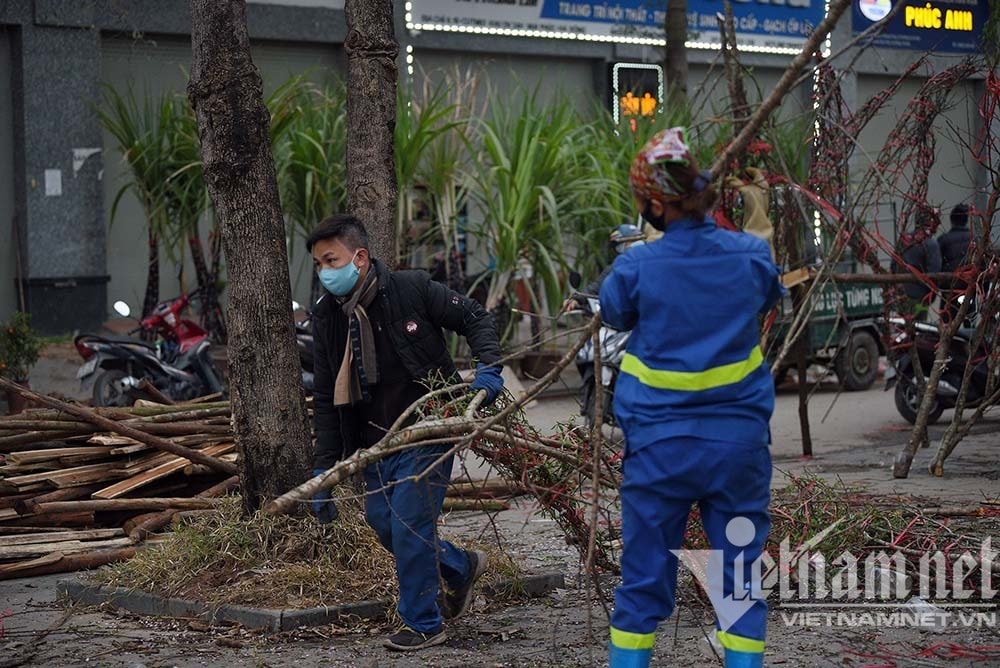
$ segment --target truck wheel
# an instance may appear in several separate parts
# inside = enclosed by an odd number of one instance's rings
[[[914,379],[907,375],[901,375],[897,381],[894,394],[895,403],[898,413],[911,424],[915,424],[923,393],[918,387]],[[927,425],[935,424],[943,412],[943,408],[939,400],[935,399],[928,416]]]
[[[117,369],[109,369],[102,372],[95,380],[93,388],[93,405],[100,407],[125,407],[130,405],[127,393],[121,382],[127,375],[124,371]]]
[[[879,354],[876,341],[870,332],[863,330],[856,330],[851,333],[847,343],[838,354],[835,365],[835,370],[839,379],[845,390],[852,391],[860,391],[869,389],[873,384],[877,375]]]

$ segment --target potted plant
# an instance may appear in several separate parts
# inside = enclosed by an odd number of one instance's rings
[[[18,311],[14,313],[11,319],[0,326],[0,375],[24,386],[28,386],[28,375],[31,368],[37,361],[43,345],[41,338],[30,328],[30,314]],[[7,391],[8,414],[20,413],[25,407],[27,401],[17,392]]]

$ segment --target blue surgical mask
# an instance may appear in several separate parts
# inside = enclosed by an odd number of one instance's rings
[[[354,260],[357,256],[357,251],[349,263],[341,267],[335,268],[323,268],[318,272],[319,279],[325,289],[333,295],[339,297],[343,297],[350,293],[356,284],[361,270],[354,264]]]

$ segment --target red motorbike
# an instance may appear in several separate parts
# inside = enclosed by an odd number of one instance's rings
[[[74,344],[84,361],[77,374],[82,383],[97,372],[93,387],[93,405],[98,406],[126,406],[141,398],[155,400],[158,393],[174,401],[183,401],[224,391],[222,380],[209,352],[211,345],[207,333],[199,324],[182,315],[191,302],[187,293],[161,303],[125,337],[84,334],[75,337]],[[130,316],[129,304],[120,301],[113,306],[122,317]],[[155,334],[155,342],[150,342],[130,337],[141,331]]]

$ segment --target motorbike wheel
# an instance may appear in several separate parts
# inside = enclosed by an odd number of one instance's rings
[[[898,413],[911,424],[916,424],[917,416],[923,393],[913,378],[909,376],[901,376],[895,385],[894,398]],[[927,424],[930,425],[936,423],[944,409],[939,400],[935,399],[929,414]]]
[[[131,404],[128,394],[121,382],[127,375],[124,371],[117,369],[109,369],[102,372],[95,380],[93,388],[93,405],[100,407],[126,407]]]
[[[877,342],[870,332],[862,330],[858,330],[851,333],[847,343],[841,350],[835,361],[835,371],[845,390],[852,391],[861,391],[869,389],[873,384],[877,376],[879,361],[879,354]]]

